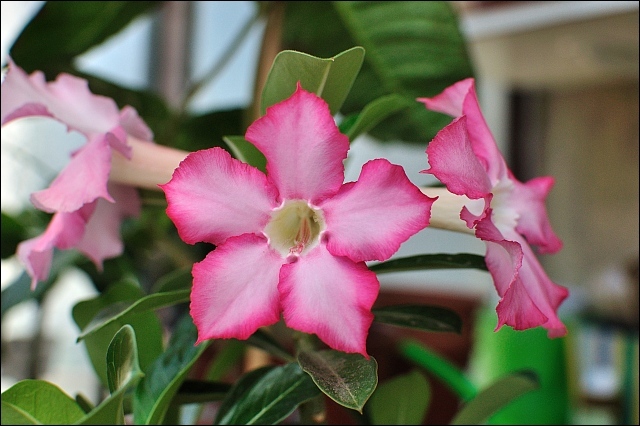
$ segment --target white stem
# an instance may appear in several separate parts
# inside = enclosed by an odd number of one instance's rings
[[[173,172],[184,158],[190,153],[188,152],[129,137],[128,142],[132,149],[132,157],[130,160],[113,149],[110,179],[111,181],[143,188],[148,189],[161,190],[157,185],[166,183],[171,179]]]
[[[429,227],[454,231],[474,235],[474,231],[468,228],[465,221],[460,218],[460,212],[467,202],[472,201],[465,196],[457,195],[450,192],[445,188],[441,187],[421,187],[421,191],[432,198],[436,196],[439,198],[432,204],[430,223]]]

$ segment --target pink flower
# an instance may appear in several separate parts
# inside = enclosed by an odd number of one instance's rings
[[[2,87],[1,102],[1,125],[22,117],[37,116],[50,117],[66,125],[69,131],[76,130],[87,138],[87,143],[74,153],[70,162],[47,188],[32,194],[31,201],[38,209],[55,214],[46,231],[38,237],[22,242],[18,248],[18,256],[32,278],[32,287],[48,277],[54,248],[63,249],[76,248],[90,258],[100,270],[104,258],[116,256],[122,252],[122,243],[119,236],[119,225],[123,218],[138,214],[140,201],[137,194],[133,188],[108,182],[111,169],[111,160],[114,153],[131,159],[132,148],[126,139],[130,136],[149,142],[152,138],[152,133],[133,108],[128,106],[120,110],[112,99],[91,94],[86,81],[67,74],[62,74],[53,82],[47,83],[42,72],[35,72],[29,76],[11,61]]]
[[[541,177],[522,183],[516,179],[508,168],[482,115],[475,91],[474,79],[465,79],[451,86],[434,98],[418,98],[428,109],[445,113],[458,118],[437,134],[426,150],[430,167],[425,173],[431,173],[441,181],[453,195],[441,194],[433,209],[435,217],[439,202],[445,203],[447,198],[457,198],[460,216],[468,228],[475,230],[475,235],[486,243],[485,259],[501,300],[497,305],[498,323],[496,330],[505,324],[519,330],[542,326],[548,330],[549,338],[566,335],[566,328],[557,315],[557,308],[568,295],[567,289],[552,282],[546,274],[529,244],[537,246],[541,253],[554,253],[561,249],[562,243],[552,230],[545,207],[545,200],[554,182],[553,177]]]
[[[190,311],[198,330],[198,343],[213,338],[246,339],[260,327],[276,323],[282,314],[287,327],[314,334],[335,350],[366,355],[366,339],[373,317],[371,309],[379,290],[378,278],[364,263],[368,260],[385,260],[392,256],[406,239],[428,225],[432,199],[426,196],[408,180],[402,168],[383,159],[373,160],[364,165],[358,181],[344,184],[344,164],[349,146],[348,138],[339,132],[325,102],[299,86],[290,98],[269,108],[266,114],[247,129],[246,138],[262,151],[267,159],[267,174],[232,158],[224,149],[214,148],[191,153],[175,171],[170,182],[162,186],[168,201],[167,213],[176,225],[180,236],[186,243],[209,242],[217,246],[204,260],[194,265]]]

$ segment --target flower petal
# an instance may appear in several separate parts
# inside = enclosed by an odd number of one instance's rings
[[[106,136],[96,136],[76,152],[69,163],[47,188],[36,192],[31,195],[31,201],[38,208],[47,212],[71,212],[77,210],[82,206],[101,198],[113,202],[112,198],[107,189],[107,183],[110,171],[111,159],[111,149]]]
[[[436,198],[429,198],[410,182],[401,166],[394,165],[385,159],[376,159],[366,163],[357,182],[344,185],[336,195],[320,204],[326,223],[325,236],[328,251],[337,256],[346,256],[354,262],[373,260],[388,260],[408,238],[428,226],[431,207]]]
[[[554,183],[553,177],[539,177],[530,180],[523,184],[514,179],[515,188],[511,194],[511,203],[519,214],[519,218],[516,230],[527,239],[530,244],[538,246],[541,253],[554,253],[558,251],[562,248],[562,242],[552,229],[546,209],[545,202],[546,198]]]
[[[280,291],[285,322],[289,327],[307,333],[315,333],[319,338],[333,349],[349,353],[359,353],[368,358],[366,347],[367,334],[374,317],[370,310],[379,293],[379,283],[375,274],[369,270],[363,262],[355,263],[344,257],[332,256],[322,244],[296,262],[283,265],[280,275],[279,291]]]
[[[168,202],[167,213],[176,226],[183,241],[192,244],[203,241],[219,245],[228,238],[246,233],[260,233],[270,218],[270,210],[276,207],[277,191],[262,172],[255,168],[232,158],[227,151],[216,147],[191,153],[181,162],[168,183],[160,186],[164,191]]]
[[[447,186],[448,191],[458,195],[464,195],[472,199],[479,199],[489,195],[492,185],[486,171],[474,152],[470,141],[468,137],[466,116],[462,116],[451,123],[441,130],[429,144],[426,151],[430,168],[422,172],[432,174]]]
[[[278,189],[282,199],[301,199],[317,204],[323,199],[337,193],[344,180],[344,168],[343,161],[346,157],[349,146],[348,138],[340,133],[325,101],[315,95],[304,90],[299,85],[291,97],[268,108],[266,115],[255,121],[247,130],[245,138],[256,146],[267,158],[267,173]]]
[[[427,109],[447,114],[453,117],[458,117],[463,115],[463,108],[464,102],[468,93],[474,86],[474,80],[471,78],[467,78],[456,83],[448,87],[440,94],[431,98],[418,98],[417,101],[424,103]]]
[[[112,184],[108,187],[115,200],[114,204],[101,199],[97,201],[95,210],[86,224],[84,235],[77,245],[77,249],[91,259],[99,270],[101,270],[104,259],[115,257],[123,253],[123,244],[120,231],[122,219],[138,215],[141,207],[137,191],[132,187]]]
[[[246,339],[260,327],[276,323],[280,317],[280,305],[277,287],[279,273],[282,263],[286,261],[269,248],[264,237],[251,234],[246,234],[238,237],[231,237],[207,255],[204,260],[194,265],[192,272],[194,280],[191,295],[190,313],[198,330],[198,343],[213,338],[229,338]]]

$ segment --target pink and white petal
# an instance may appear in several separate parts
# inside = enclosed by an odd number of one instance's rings
[[[547,323],[548,319],[535,304],[527,292],[525,287],[520,279],[516,279],[499,302],[496,308],[498,319],[498,323],[494,331],[496,331],[506,324],[516,330],[524,330],[541,326]]]
[[[95,210],[87,223],[83,237],[77,245],[77,249],[91,259],[99,270],[102,270],[103,260],[118,256],[123,253],[123,244],[120,230],[122,221],[126,218],[139,215],[141,205],[136,188],[122,185],[110,184],[109,189],[116,203],[110,203],[101,199],[97,200]]]
[[[346,157],[349,146],[348,138],[340,133],[325,101],[315,95],[304,90],[299,85],[291,97],[268,108],[266,114],[254,122],[247,130],[245,138],[256,146],[267,158],[267,173],[278,189],[281,199],[303,199],[315,204],[337,192],[344,181],[344,168],[343,161]]]
[[[346,185],[333,197],[320,204],[326,223],[326,229],[324,235],[328,251],[337,256],[345,256],[355,262],[374,260],[385,260],[391,257],[408,238],[428,226],[432,205],[436,198],[431,198],[422,193],[417,187],[410,182],[401,166],[394,165],[385,159],[376,159],[368,162],[363,166],[360,177],[356,182]]]
[[[420,102],[424,103],[427,109],[447,114],[453,117],[460,117],[463,113],[463,107],[464,101],[469,91],[474,86],[474,80],[471,78],[467,78],[456,83],[446,88],[443,92],[436,96],[429,98],[425,97],[416,99]]]
[[[70,212],[78,210],[82,205],[90,203],[101,197],[112,202],[114,201],[107,189],[107,185],[111,164],[111,149],[106,137],[102,135],[98,135],[78,150],[67,165],[47,189],[35,192],[31,196],[32,203],[38,208],[47,212]]]
[[[248,339],[258,328],[276,323],[280,318],[280,304],[277,286],[279,273],[282,265],[286,260],[270,249],[265,238],[252,234],[245,235],[230,238],[207,255],[204,260],[194,265],[192,273],[194,279],[191,295],[190,312],[198,331],[198,338],[196,344],[209,339],[220,338]]]
[[[510,196],[510,201],[519,215],[518,223],[516,228],[517,232],[524,236],[529,243],[538,247],[541,253],[554,253],[558,251],[562,248],[562,242],[552,229],[545,205],[546,198],[554,183],[553,177],[539,177],[530,180],[523,184],[514,179],[513,180],[515,187]]]
[[[277,191],[261,171],[231,157],[227,151],[217,147],[190,153],[174,171],[171,181],[159,186],[164,190],[168,203],[167,213],[177,227],[180,236],[186,243],[209,242],[218,245],[230,237],[248,233],[260,233],[269,220],[271,210],[276,207]]]
[[[81,239],[85,230],[86,223],[92,213],[95,206],[92,204],[88,204],[78,211],[69,213],[58,213],[54,214],[45,232],[38,236],[20,243],[17,248],[17,255],[19,259],[32,279],[31,286],[34,290],[38,282],[46,280],[49,275],[54,247],[61,249],[69,249],[75,246]]]
[[[94,133],[104,133],[119,124],[119,113],[117,105],[112,99],[102,96],[92,94],[89,89],[87,81],[68,74],[60,74],[55,81],[47,84],[43,73],[35,72],[29,76],[10,59],[9,68],[2,85],[2,95],[1,108],[2,124],[8,121],[8,117],[14,119],[19,117],[10,114],[25,104],[34,103],[43,105],[51,116],[67,125],[69,129],[77,130],[88,136]]]
[[[377,297],[379,290],[379,283],[375,274],[369,270],[363,262],[355,263],[345,257],[333,256],[322,244],[293,263],[283,265],[280,275],[280,282],[278,286],[281,296],[284,320],[288,327],[307,333],[315,334],[332,349],[349,353],[359,353],[368,358],[366,343],[368,332],[374,317],[371,312],[371,308]]]
[[[133,107],[126,105],[120,112],[120,116],[119,120],[120,124],[127,134],[137,139],[145,141],[153,141],[153,132],[141,118]]]
[[[492,186],[486,171],[474,153],[468,134],[467,121],[466,116],[458,118],[441,130],[429,144],[426,151],[430,168],[422,172],[432,174],[447,186],[448,191],[458,195],[465,195],[469,198],[474,199],[482,198],[489,194]]]

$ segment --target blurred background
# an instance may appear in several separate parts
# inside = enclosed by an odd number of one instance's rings
[[[547,203],[551,222],[565,245],[560,253],[539,257],[552,281],[570,288],[570,296],[559,312],[571,331],[566,338],[549,340],[541,328],[518,333],[506,327],[495,333],[497,297],[489,274],[473,270],[410,272],[381,275],[380,305],[421,301],[446,306],[459,312],[465,324],[460,336],[408,332],[401,337],[414,337],[463,369],[480,387],[515,369],[532,368],[540,375],[541,388],[515,401],[490,421],[496,423],[577,424],[638,424],[638,146],[638,90],[639,50],[637,1],[522,1],[516,2],[466,1],[452,3],[478,83],[480,103],[489,125],[512,171],[522,181],[547,174],[557,178]],[[205,81],[187,105],[190,114],[247,107],[253,98],[260,48],[267,24],[256,17],[259,2],[165,2],[137,18],[104,43],[75,58],[77,69],[127,88],[156,92],[170,105],[178,106],[190,81]],[[23,271],[14,256],[2,259],[2,391],[23,378],[36,377],[52,381],[71,394],[95,395],[98,384],[83,348],[75,342],[78,331],[69,314],[73,305],[98,293],[83,270],[67,269],[40,304],[31,299],[5,308],[5,290]],[[2,128],[2,212],[18,213],[29,207],[28,194],[47,185],[64,164],[70,152],[83,142],[45,120],[13,123]],[[410,179],[419,186],[431,183],[430,176],[418,173],[426,167],[425,143],[388,142],[366,134],[353,142],[347,165],[347,180],[356,180],[363,162],[382,156],[404,167]],[[405,243],[395,257],[426,253],[484,253],[484,244],[473,237],[428,228]],[[43,8],[44,1],[2,1],[2,63],[5,67],[10,48],[26,24]],[[372,352],[380,364],[381,380],[407,368],[407,361],[380,344],[400,337],[396,331],[374,324],[370,338]],[[433,395],[441,394],[442,403],[430,411],[426,423],[447,423],[458,404],[437,378],[430,377]],[[210,83],[204,77],[221,63]],[[47,140],[33,136],[47,131]]]

